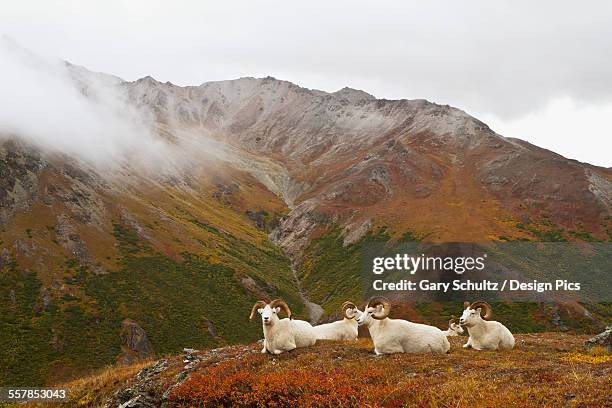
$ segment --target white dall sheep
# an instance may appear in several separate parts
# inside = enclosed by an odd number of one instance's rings
[[[388,318],[391,308],[390,302],[385,297],[374,297],[369,300],[363,312],[358,315],[357,319],[358,325],[367,325],[374,345],[374,352],[378,355],[396,353],[423,353],[427,352],[446,353],[450,350],[450,345],[445,333],[437,327],[415,323],[404,320]]]
[[[261,313],[264,337],[264,343],[262,353],[269,352],[273,354],[279,354],[286,351],[290,351],[296,348],[312,346],[316,343],[316,337],[312,325],[305,321],[293,319],[289,306],[282,299],[276,299],[268,304],[264,301],[259,301],[254,304],[249,319],[251,320],[256,312]],[[288,317],[283,319],[278,318],[278,312],[284,311]]]
[[[317,340],[357,340],[358,336],[358,325],[355,319],[356,314],[358,310],[357,306],[348,301],[343,303],[341,308],[343,317],[343,320],[333,322],[319,325],[313,327]]]
[[[455,316],[451,316],[453,317],[449,320],[449,328],[445,331],[443,331],[447,337],[458,336],[464,333],[464,330],[459,323],[459,318],[458,320]]]
[[[464,302],[464,310],[459,323],[467,328],[469,336],[467,343],[462,347],[467,348],[472,348],[476,350],[508,350],[514,348],[515,340],[511,332],[502,324],[496,321],[489,321],[493,314],[491,306],[486,302],[482,301],[478,301],[473,303]],[[484,315],[480,315],[484,310]]]

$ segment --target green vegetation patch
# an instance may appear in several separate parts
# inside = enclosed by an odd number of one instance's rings
[[[249,342],[261,338],[261,321],[248,321],[250,309],[257,298],[245,288],[242,279],[250,276],[260,288],[271,296],[285,298],[297,315],[303,314],[303,305],[294,286],[289,260],[266,239],[260,247],[216,229],[212,230],[218,254],[213,262],[210,256],[183,252],[180,262],[157,252],[131,228],[115,222],[114,233],[119,249],[119,268],[104,275],[97,275],[73,259],[66,260],[66,270],[71,274],[62,281],[68,290],[60,292],[51,290],[54,296],[45,311],[41,306],[42,285],[35,273],[20,268],[13,262],[0,269],[0,386],[44,385],[48,380],[57,379],[58,372],[63,377],[79,376],[116,362],[121,352],[120,328],[123,318],[134,319],[146,332],[157,355],[180,352],[184,347],[203,348],[227,344]]]
[[[391,239],[385,228],[369,233],[358,242],[345,246],[343,240],[341,229],[336,225],[328,232],[313,240],[306,250],[305,260],[298,269],[298,276],[313,302],[321,304],[327,312],[335,312],[343,301],[351,299],[356,302],[360,300],[362,295],[361,269],[364,249],[368,244],[386,242]]]

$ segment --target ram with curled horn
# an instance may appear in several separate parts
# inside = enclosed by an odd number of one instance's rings
[[[464,309],[459,321],[461,325],[466,327],[469,335],[468,341],[463,347],[478,350],[508,350],[514,348],[515,340],[509,329],[500,322],[490,320],[493,315],[493,309],[486,301],[477,301],[472,303],[468,302],[464,302]]]
[[[341,306],[341,313],[344,319],[328,323],[313,326],[318,340],[357,340],[358,336],[358,325],[355,319],[358,313],[361,313],[356,305],[350,301],[346,301]]]
[[[257,311],[261,316],[264,338],[262,353],[268,352],[274,354],[279,354],[283,352],[290,351],[296,348],[312,346],[316,343],[316,336],[310,323],[302,320],[294,320],[290,308],[284,300],[280,299],[276,299],[269,303],[265,301],[261,300],[255,303],[252,308],[249,318],[251,321]],[[278,317],[281,312],[285,313],[287,317],[282,319]]]
[[[464,333],[464,330],[459,323],[459,319],[453,315],[449,321],[448,323],[449,327],[448,328],[444,333],[445,333],[447,337],[458,336]]]
[[[374,351],[377,355],[397,353],[424,353],[428,352],[441,353],[447,353],[450,348],[450,344],[445,333],[437,327],[421,324],[399,319],[392,319],[388,317],[391,311],[391,302],[382,296],[370,298],[363,312],[357,318],[358,324],[366,326],[370,333],[374,346]]]

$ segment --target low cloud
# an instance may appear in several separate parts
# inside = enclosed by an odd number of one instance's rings
[[[128,103],[126,94],[121,90],[121,79],[108,75],[91,73],[83,68],[68,64],[58,59],[41,57],[22,48],[8,38],[0,40],[0,88],[0,138],[17,137],[50,153],[62,153],[87,162],[98,167],[107,168],[120,167],[128,161],[145,165],[172,165],[172,155],[176,154],[176,146],[172,146],[152,131],[152,124],[145,112],[138,111]]]

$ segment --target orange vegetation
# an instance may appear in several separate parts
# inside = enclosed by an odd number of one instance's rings
[[[510,352],[479,352],[461,349],[466,337],[452,338],[452,352],[448,355],[398,355],[375,357],[371,352],[371,344],[365,339],[355,343],[322,342],[313,349],[300,350],[276,357],[253,353],[244,358],[224,361],[204,367],[175,389],[169,401],[180,407],[201,406],[351,407],[356,406],[389,407],[413,406],[418,407],[555,407],[567,405],[589,407],[609,406],[612,401],[607,391],[611,379],[612,361],[607,357],[579,358],[575,356],[589,356],[579,351],[582,337],[559,334],[518,335],[517,348]]]

